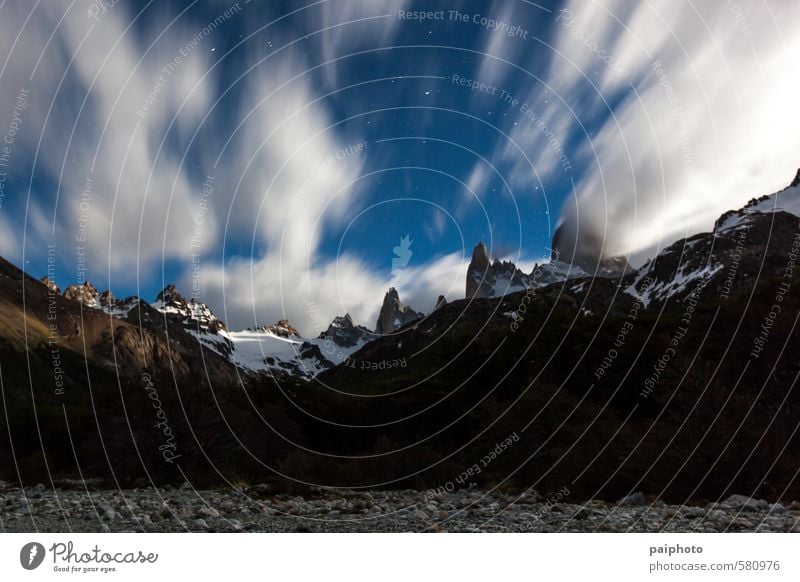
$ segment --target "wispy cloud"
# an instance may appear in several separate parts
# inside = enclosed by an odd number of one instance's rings
[[[17,143],[18,183],[25,184],[31,172],[51,186],[31,203],[47,215],[65,260],[73,256],[77,237],[86,238],[87,255],[95,273],[109,272],[130,279],[138,266],[159,258],[188,258],[193,217],[199,192],[197,177],[182,157],[181,144],[162,147],[170,127],[186,131],[207,107],[215,78],[208,75],[207,51],[189,45],[197,31],[179,23],[163,23],[161,30],[135,31],[123,5],[110,8],[99,23],[88,15],[86,1],[70,5],[50,2],[34,4],[7,3],[0,19],[0,36],[9,59],[0,91],[3,104],[13,102],[11,95],[25,86],[30,88],[30,107]],[[213,232],[214,224],[210,218],[205,228]]]
[[[800,39],[794,32],[800,22],[800,12],[788,3],[772,3],[768,6],[742,3],[735,12],[729,3],[715,4],[663,1],[644,3],[619,0],[592,3],[570,2],[566,8],[578,17],[584,36],[579,38],[568,27],[562,27],[549,74],[564,101],[575,107],[582,102],[580,117],[586,124],[613,103],[613,113],[592,136],[582,135],[577,123],[555,128],[561,139],[582,141],[575,154],[586,170],[577,186],[581,221],[596,232],[607,231],[610,253],[638,252],[643,255],[683,234],[707,230],[722,211],[739,206],[752,196],[771,192],[787,184],[800,162],[800,132],[792,124],[796,118],[796,97],[800,92],[800,78],[794,74]],[[604,50],[628,75],[602,61],[592,47]],[[587,46],[585,35],[591,35],[593,45]]]

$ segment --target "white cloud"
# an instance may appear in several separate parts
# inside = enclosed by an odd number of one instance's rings
[[[334,317],[349,312],[357,323],[373,329],[384,295],[390,286],[396,286],[402,302],[419,311],[431,312],[439,294],[447,295],[451,300],[463,298],[468,262],[460,253],[452,253],[425,264],[399,270],[394,278],[386,278],[370,272],[367,266],[352,256],[344,255],[335,260],[310,265],[308,269],[281,263],[279,255],[270,255],[260,260],[237,259],[223,267],[209,265],[202,268],[204,298],[214,305],[223,306],[221,316],[233,329],[273,323],[279,319],[289,319],[306,337],[316,335],[325,329]],[[183,283],[183,288],[191,288],[191,279],[187,276]]]
[[[531,41],[508,35],[501,30],[492,30],[488,29],[483,32],[484,43],[480,52],[484,54],[480,62],[475,78],[483,82],[500,86],[509,75],[518,74],[518,70],[504,61],[513,62],[517,59],[513,58],[527,49]],[[500,23],[505,23],[511,26],[520,26],[523,30],[525,20],[519,18],[520,8],[519,4],[500,0],[502,2],[494,2],[491,9],[484,16],[491,18]],[[475,98],[480,97],[480,93],[476,92]]]
[[[310,31],[320,31],[321,43],[321,62],[327,62],[359,50],[383,46],[390,46],[400,24],[397,19],[398,10],[405,10],[411,0],[370,0],[369,2],[337,1],[326,2],[314,8],[314,17],[309,19]],[[328,65],[324,68],[323,73],[327,88],[332,90],[340,88],[338,73],[340,61]]]
[[[436,305],[436,301],[439,295],[445,295],[450,301],[464,298],[465,293],[466,277],[469,259],[458,252],[454,252],[435,259],[425,264],[404,269],[392,280],[391,285],[396,287],[402,302],[411,306],[416,310],[430,313]]]
[[[201,81],[209,66],[201,48],[180,52],[201,28],[179,23],[163,30],[133,31],[126,8],[121,5],[108,9],[99,23],[88,16],[88,1],[69,6],[51,2],[28,6],[7,2],[0,19],[0,35],[10,56],[0,92],[3,104],[13,102],[13,95],[24,87],[30,89],[30,105],[25,113],[24,128],[16,144],[15,159],[29,165],[37,155],[36,174],[57,185],[56,235],[64,249],[72,249],[84,218],[91,271],[98,275],[108,272],[132,280],[136,267],[163,257],[188,259],[201,183],[205,177],[181,162],[181,144],[158,150],[171,122],[184,134],[207,108],[214,77]],[[37,202],[52,218],[54,197]],[[214,233],[215,221],[210,216],[205,225],[206,233]],[[136,114],[147,104],[150,93],[151,108],[140,116]],[[30,172],[28,167],[16,177],[26,179]],[[213,236],[202,239],[206,249],[213,241]],[[19,37],[12,51],[11,46],[19,31]]]
[[[601,232],[608,227],[610,253],[651,250],[685,234],[709,229],[722,211],[740,206],[752,196],[769,193],[786,185],[800,164],[800,134],[796,121],[796,99],[800,92],[800,79],[795,72],[800,39],[794,32],[800,22],[798,5],[771,3],[769,8],[741,5],[743,19],[722,3],[600,1],[590,6],[572,1],[568,8],[580,17],[581,29],[631,74],[627,77],[596,59],[590,48],[562,27],[557,47],[566,57],[553,56],[550,77],[568,104],[584,103],[580,116],[587,120],[602,110],[603,102],[631,93],[589,142],[586,138],[574,156],[586,164],[588,171],[577,187],[582,220]],[[575,122],[557,129],[561,141],[581,133]],[[599,94],[567,61],[576,62],[589,79],[598,80]]]
[[[481,199],[485,197],[484,189],[488,184],[492,176],[492,170],[486,163],[479,161],[474,166],[466,183],[467,191],[466,195],[470,200]]]

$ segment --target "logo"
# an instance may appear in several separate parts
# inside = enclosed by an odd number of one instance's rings
[[[413,240],[410,240],[410,235],[401,238],[399,245],[393,248],[394,255],[396,255],[392,260],[392,275],[397,274],[399,270],[400,270],[407,266],[413,253],[410,249]]]
[[[42,544],[35,542],[30,542],[23,546],[20,552],[20,562],[23,568],[27,570],[33,570],[40,566],[45,557],[45,549]]]

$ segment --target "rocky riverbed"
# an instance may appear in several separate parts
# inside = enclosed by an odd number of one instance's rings
[[[466,489],[439,494],[411,490],[383,491],[318,490],[299,495],[275,494],[266,486],[247,487],[239,491],[195,490],[191,486],[113,490],[88,488],[79,483],[53,489],[40,485],[23,489],[0,483],[0,532],[175,532],[194,531],[217,532],[671,532],[800,532],[800,502],[785,505],[734,495],[722,502],[702,505],[671,505],[636,493],[614,504],[596,500],[570,503],[568,491],[545,497],[535,493],[513,494]]]

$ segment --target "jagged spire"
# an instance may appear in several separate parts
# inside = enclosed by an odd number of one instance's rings
[[[68,286],[64,293],[64,297],[69,300],[76,301],[83,304],[84,306],[93,308],[98,305],[99,293],[95,287],[90,282],[86,281],[81,285],[72,284]]]
[[[381,334],[390,333],[408,323],[420,318],[424,315],[417,312],[407,306],[403,305],[399,298],[399,294],[395,288],[391,287],[386,294],[376,324],[376,333]]]
[[[52,292],[60,295],[61,291],[57,284],[54,281],[50,280],[48,276],[45,276],[39,280]]]
[[[468,268],[466,283],[466,298],[479,297],[488,297],[489,295],[485,290],[485,278],[490,275],[491,269],[491,264],[488,251],[482,240],[475,247],[473,251],[471,261]]]
[[[167,303],[174,299],[176,300],[185,301],[178,291],[174,284],[168,284],[158,295],[156,299],[158,301],[162,301]]]

